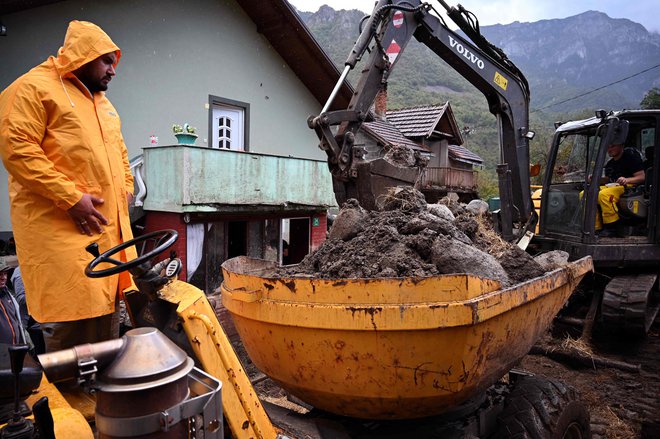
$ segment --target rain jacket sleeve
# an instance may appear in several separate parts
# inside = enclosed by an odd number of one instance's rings
[[[12,171],[12,176],[25,188],[55,202],[58,207],[65,210],[71,207],[79,201],[83,194],[67,176],[56,169],[53,163],[45,154],[41,146],[46,128],[47,122],[47,115],[38,91],[28,85],[21,87],[16,87],[11,90],[12,94],[3,102],[8,102],[7,109],[0,107],[0,129],[6,135],[7,143],[4,147],[0,149],[5,166]]]
[[[126,186],[125,188],[127,193],[134,194],[134,179],[130,169],[130,162],[128,156],[128,152],[126,146],[124,142],[123,136],[121,136],[122,154],[122,159],[124,167],[124,173],[126,182]]]

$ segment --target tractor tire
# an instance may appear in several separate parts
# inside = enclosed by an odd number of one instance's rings
[[[517,379],[511,392],[504,402],[504,408],[497,421],[497,430],[493,438],[500,439],[582,439],[591,438],[590,417],[586,407],[578,398],[577,391],[573,388],[559,381],[533,376],[524,376]]]
[[[657,275],[653,274],[638,274],[636,275],[617,276],[610,281],[605,288],[601,308],[601,315],[604,327],[609,332],[615,332],[638,338],[646,336],[658,311],[657,305],[653,299],[654,287]]]

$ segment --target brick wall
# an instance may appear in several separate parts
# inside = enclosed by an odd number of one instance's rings
[[[377,119],[382,120],[386,120],[387,106],[388,97],[387,88],[387,84],[383,84],[381,88],[377,93],[375,98],[374,109],[375,115]]]
[[[322,245],[326,238],[327,224],[327,215],[328,214],[324,213],[312,215],[311,221],[312,219],[311,236],[310,238],[312,251],[316,250],[316,249]],[[318,220],[318,226],[315,226],[315,220]]]

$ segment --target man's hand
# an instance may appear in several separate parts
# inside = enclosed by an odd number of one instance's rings
[[[615,181],[618,183],[622,185],[631,184],[641,184],[645,182],[645,172],[642,170],[635,172],[633,176],[629,177],[620,177]]]
[[[67,212],[82,234],[86,234],[92,236],[94,232],[101,234],[104,231],[100,224],[107,225],[109,221],[94,207],[97,205],[103,204],[104,200],[89,194],[83,194],[82,198],[73,206],[67,210]]]

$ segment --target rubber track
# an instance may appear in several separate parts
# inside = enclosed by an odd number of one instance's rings
[[[653,274],[638,274],[634,275],[618,276],[611,280],[605,288],[602,301],[601,312],[603,322],[609,331],[622,332],[632,336],[643,336],[647,334],[651,324],[648,312],[649,296],[655,282],[657,275]]]

